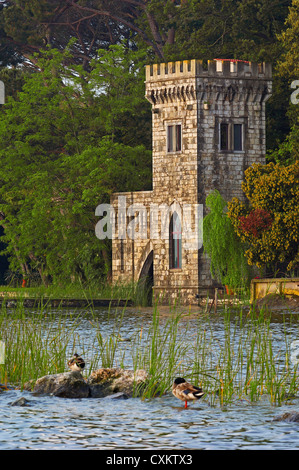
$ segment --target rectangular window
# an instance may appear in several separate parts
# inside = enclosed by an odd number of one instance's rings
[[[124,272],[124,243],[122,238],[120,241],[120,258],[121,264],[120,268],[121,272]]]
[[[168,125],[167,128],[167,152],[169,153],[176,152],[180,152],[182,148],[182,141],[181,124],[176,124],[172,125]]]
[[[170,252],[170,269],[182,269],[182,232],[180,219],[176,211],[172,216],[170,222],[170,229],[169,236],[170,246],[169,244]]]
[[[167,151],[168,153],[173,151],[173,126],[168,126],[167,129]]]
[[[221,123],[220,128],[220,149],[223,150],[228,150],[229,148],[229,125],[226,123]]]
[[[234,152],[243,151],[244,144],[243,143],[243,124],[220,123],[220,151],[229,151]]]
[[[243,149],[242,140],[242,124],[234,124],[233,130],[234,136],[234,146],[233,150],[236,151],[242,151]]]

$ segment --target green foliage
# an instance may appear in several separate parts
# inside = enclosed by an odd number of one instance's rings
[[[284,141],[275,149],[268,152],[268,158],[269,160],[278,164],[282,164],[287,166],[292,164],[299,160],[299,123],[298,125],[294,125]]]
[[[212,0],[205,1],[199,0],[193,0],[184,4],[177,9],[175,17],[176,33],[175,45],[164,48],[169,54],[180,54],[181,59],[198,57],[208,59],[219,57],[224,58],[235,58],[249,60],[259,60],[272,61],[277,54],[277,44],[276,33],[281,31],[287,12],[287,2],[282,5],[275,1],[263,0],[259,2],[252,0],[231,1],[227,0],[216,1]]]
[[[290,274],[291,275],[298,270],[299,262],[298,240],[299,226],[299,160],[293,164],[287,166],[271,163],[267,165],[254,165],[246,170],[242,188],[249,204],[245,204],[234,197],[228,204],[229,209],[228,216],[233,225],[235,233],[246,248],[245,254],[249,264],[254,265],[267,270],[270,276]],[[250,231],[242,223],[242,218],[247,218],[261,209],[268,213],[273,221],[270,225],[266,225],[260,230],[254,230],[254,225]]]
[[[227,215],[227,204],[218,191],[214,190],[206,199],[206,204],[210,211],[204,218],[203,223],[203,246],[209,257],[211,262],[210,266],[212,277],[225,285],[232,287],[238,287],[247,285],[249,278],[249,271],[247,263],[244,256],[244,250],[235,233],[230,220]]]
[[[10,64],[14,68],[1,68],[0,77],[5,83],[8,99],[7,105],[1,108],[0,130],[1,134],[0,155],[2,166],[0,173],[0,211],[12,268],[26,274],[35,269],[45,281],[73,276],[84,281],[109,272],[111,245],[95,239],[93,227],[95,223],[94,209],[101,202],[107,202],[112,191],[147,189],[151,187],[150,174],[151,120],[150,106],[144,99],[143,64],[151,62],[185,59],[236,58],[257,61],[265,60],[274,63],[274,80],[273,95],[267,106],[267,142],[269,159],[276,162],[293,163],[298,157],[298,106],[289,104],[291,80],[298,79],[298,1],[254,0],[141,0],[137,2],[126,0],[63,2],[56,0],[7,0],[1,5],[0,26],[0,66]],[[22,67],[16,68],[16,63],[22,63]]]
[[[38,60],[39,72],[26,76],[23,88],[16,99],[8,98],[0,119],[0,156],[2,164],[0,174],[0,208],[5,235],[3,239],[7,245],[6,251],[10,258],[12,270],[21,270],[25,274],[33,270],[38,271],[44,283],[51,281],[68,280],[92,281],[107,275],[110,268],[110,240],[97,240],[94,230],[96,224],[95,209],[101,203],[108,202],[111,192],[149,189],[151,184],[151,153],[140,143],[138,131],[148,111],[140,85],[143,70],[139,55],[126,53],[123,48],[114,46],[109,52],[99,51],[99,60],[94,62],[91,71],[85,71],[82,66],[69,65],[71,58],[69,51],[62,53],[53,49],[48,51]],[[127,127],[129,121],[136,123]]]
[[[227,58],[272,62],[274,67],[274,82],[272,99],[267,104],[267,142],[270,160],[289,159],[289,152],[284,148],[279,152],[273,154],[283,143],[295,120],[286,116],[290,93],[289,84],[277,63],[287,58],[284,68],[291,71],[297,62],[296,55],[298,28],[297,22],[298,0],[280,2],[273,0],[142,0],[135,1],[127,0],[89,0],[77,2],[61,2],[57,0],[17,0],[6,0],[0,19],[0,35],[2,47],[0,51],[0,63],[21,61],[25,67],[36,65],[36,60],[32,54],[48,45],[59,50],[65,50],[71,39],[72,61],[88,69],[99,48],[107,50],[111,45],[125,43],[128,50],[145,51],[148,63],[173,60]],[[147,147],[150,118],[140,120],[145,132],[138,128],[138,137],[144,139]],[[127,119],[127,129],[134,129],[134,120]]]
[[[283,49],[283,53],[278,63],[278,67],[280,74],[288,79],[298,79],[299,67],[299,45],[298,41],[299,31],[299,0],[292,0],[292,3],[289,9],[288,15],[285,22],[285,28],[278,37]]]
[[[14,46],[17,50],[27,51],[43,47],[46,43],[58,48],[64,48],[72,37],[76,38],[73,48],[76,58],[82,62],[90,62],[98,48],[120,43],[125,37],[130,47],[147,48],[151,56],[159,60],[198,58],[213,58],[217,56],[237,58],[251,60],[273,60],[277,55],[277,34],[281,32],[291,1],[279,2],[275,0],[184,0],[177,1],[169,0],[141,0],[137,2],[130,0],[104,0],[87,0],[83,2],[70,2],[65,5],[57,0],[21,0],[17,1],[6,0],[1,22],[4,32],[15,41]]]
[[[299,0],[293,0],[289,9],[289,13],[285,23],[285,28],[278,36],[278,45],[281,52],[275,71],[274,78],[275,93],[270,102],[270,106],[276,108],[276,114],[268,126],[268,136],[270,131],[276,139],[276,144],[273,151],[269,152],[268,156],[270,161],[279,162],[283,164],[288,165],[295,162],[299,157],[299,105],[291,103],[291,95],[294,90],[291,87],[292,82],[299,79],[299,43],[298,39],[299,33]],[[279,128],[282,128],[283,134]],[[285,114],[282,118],[280,117]]]
[[[7,312],[5,306],[2,305],[0,312],[0,340],[5,343],[5,364],[0,365],[0,383],[6,383],[13,384],[22,388],[26,382],[37,379],[45,375],[52,374],[61,373],[65,371],[67,359],[67,351],[70,343],[75,335],[76,328],[79,327],[81,319],[75,315],[67,320],[64,315],[57,317],[47,309],[40,308],[35,314],[30,313],[28,317],[21,303],[11,312]]]

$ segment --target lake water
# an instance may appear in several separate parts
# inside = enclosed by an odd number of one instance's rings
[[[217,403],[212,405],[208,396],[184,409],[183,404],[170,394],[148,400],[132,398],[126,400],[105,398],[101,399],[64,399],[52,396],[40,397],[17,390],[10,390],[0,393],[0,450],[14,450],[18,449],[37,450],[142,450],[146,449],[185,450],[234,450],[238,449],[253,450],[295,449],[299,447],[299,423],[273,422],[274,418],[286,411],[299,410],[299,399],[295,398],[290,402],[281,406],[273,406],[265,395],[255,404],[243,399],[235,401],[224,408]],[[124,337],[132,334],[149,320],[149,312],[145,310],[133,316],[131,311],[124,316],[121,333]],[[80,325],[80,336],[86,345],[90,335],[89,320]],[[283,321],[275,319],[271,327],[278,341],[283,332]],[[108,332],[110,326],[106,311],[102,309],[97,312],[104,330]],[[30,406],[22,407],[9,405],[21,396],[30,400]],[[298,327],[296,321],[290,328],[289,334],[293,335],[295,341],[298,334]],[[215,321],[215,326],[221,336],[221,322]]]

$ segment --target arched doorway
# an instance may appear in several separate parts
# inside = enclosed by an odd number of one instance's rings
[[[153,295],[152,291],[154,280],[153,257],[153,250],[151,250],[146,259],[141,270],[139,278],[139,285],[140,295],[142,295],[144,302],[148,305],[152,305],[152,295]]]

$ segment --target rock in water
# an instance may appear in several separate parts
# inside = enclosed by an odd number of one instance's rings
[[[44,376],[36,380],[33,390],[33,393],[36,395],[49,394],[60,397],[69,398],[87,398],[89,395],[89,385],[85,381],[80,372],[74,371],[64,373]]]
[[[125,370],[118,368],[103,368],[95,371],[91,374],[87,381],[90,388],[90,393],[91,397],[100,398],[118,393],[122,393],[128,397],[137,396],[141,394],[142,390],[145,386],[148,379],[147,373],[143,370],[138,370],[134,372],[133,370]]]
[[[89,397],[98,398],[102,398],[110,396],[112,398],[128,398],[141,395],[148,382],[148,374],[143,370],[125,370],[118,368],[102,368],[93,372],[85,382],[80,372],[76,371],[44,376],[34,381],[27,382],[24,386],[24,390],[31,391],[35,395],[44,395],[48,394],[60,397],[69,398],[85,398]]]
[[[130,398],[127,395],[121,392],[120,392],[113,394],[106,397],[104,398],[109,399],[122,399],[124,400]]]
[[[294,422],[299,422],[299,412],[293,411],[291,412],[286,412],[279,416],[273,419],[275,420],[272,421],[277,421]]]
[[[12,406],[29,406],[30,403],[31,402],[24,397],[20,397],[20,398],[14,401],[15,402],[8,403]]]

